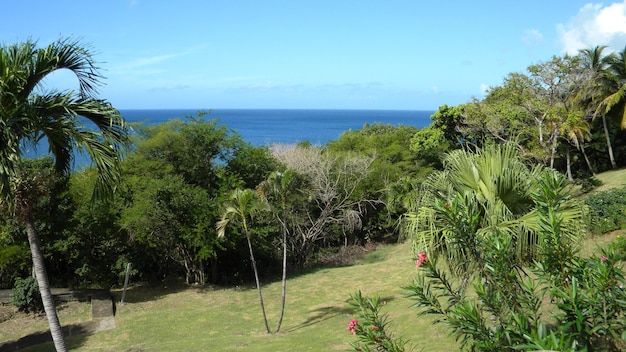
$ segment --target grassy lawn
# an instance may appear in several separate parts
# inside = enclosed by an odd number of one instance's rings
[[[596,178],[597,180],[601,181],[601,185],[600,185],[593,190],[593,192],[599,192],[607,190],[613,188],[618,188],[626,186],[626,169],[620,169],[614,170],[606,171],[597,175]]]
[[[69,347],[76,351],[345,351],[350,349],[349,343],[355,338],[346,329],[348,322],[354,317],[349,295],[359,289],[368,296],[380,296],[385,303],[384,313],[389,313],[392,331],[407,339],[421,351],[456,351],[458,346],[443,325],[432,325],[430,319],[418,318],[402,288],[416,272],[413,260],[410,255],[409,243],[380,248],[352,266],[323,269],[294,276],[288,280],[288,297],[285,317],[280,334],[265,334],[256,291],[253,287],[225,288],[191,288],[177,284],[135,287],[127,292],[126,305],[117,307],[116,329],[68,338]],[[42,331],[48,326],[45,317],[22,316],[18,314],[10,321],[0,324],[0,340],[23,336],[26,331]],[[263,287],[270,328],[275,328],[279,311],[280,282],[272,282]],[[60,309],[62,324],[83,321],[90,313],[85,304],[73,303]],[[585,254],[592,255],[596,244],[606,244],[618,234],[614,233],[589,239],[585,242]],[[50,351],[52,345],[41,345],[26,351]],[[117,301],[122,293],[116,292]]]
[[[191,288],[175,284],[133,288],[127,292],[126,305],[117,307],[116,329],[85,336],[69,337],[68,342],[72,350],[81,351],[337,351],[350,350],[349,343],[355,339],[347,330],[347,323],[354,317],[349,295],[359,290],[370,296],[380,296],[386,304],[384,311],[389,313],[392,321],[391,329],[406,338],[425,351],[440,351],[459,350],[442,326],[432,326],[429,320],[416,318],[416,310],[410,308],[411,301],[404,297],[403,287],[416,272],[408,243],[384,247],[374,251],[353,265],[344,267],[321,269],[293,276],[288,280],[286,313],[280,333],[267,335],[264,330],[256,289],[252,287],[226,288]],[[272,282],[262,287],[271,330],[275,330],[280,306],[280,282]],[[9,335],[5,325],[0,325],[0,335],[3,340],[20,336],[14,332]],[[45,317],[31,318],[31,322],[37,321],[37,330],[46,329]],[[29,351],[49,351],[52,345],[35,347]],[[14,321],[7,324],[19,330]],[[20,325],[32,325],[23,320]],[[116,292],[117,300],[122,293]],[[69,321],[62,318],[62,323]]]

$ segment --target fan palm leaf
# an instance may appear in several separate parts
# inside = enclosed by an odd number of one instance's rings
[[[539,229],[537,212],[538,202],[538,188],[544,183],[538,182],[553,172],[539,167],[529,168],[521,161],[513,144],[491,145],[474,153],[466,151],[454,151],[447,155],[444,161],[444,170],[432,173],[422,185],[419,207],[405,214],[405,231],[413,235],[413,246],[415,251],[426,251],[431,255],[441,255],[446,256],[450,265],[458,275],[467,275],[479,265],[482,241],[489,236],[502,235],[507,236],[512,240],[519,262],[532,258],[536,253]],[[564,228],[569,226],[580,219],[581,210],[570,203],[559,204],[559,212],[565,214]],[[550,196],[563,197],[565,190]]]

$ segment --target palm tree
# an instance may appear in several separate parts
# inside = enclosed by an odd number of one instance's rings
[[[425,251],[431,256],[444,255],[454,273],[463,278],[466,284],[473,271],[480,270],[486,237],[496,235],[507,235],[511,240],[516,253],[516,258],[510,258],[520,263],[535,257],[538,238],[538,217],[533,195],[536,190],[537,182],[544,174],[552,171],[539,167],[529,168],[521,161],[513,144],[489,145],[474,152],[459,150],[449,153],[444,160],[444,169],[432,173],[423,184],[420,194],[419,204],[407,214],[406,230],[414,236],[414,251]],[[568,219],[579,220],[583,213],[572,207],[562,207],[568,211]],[[564,222],[563,227],[571,226],[572,222]]]
[[[560,134],[572,145],[578,150],[580,150],[589,169],[594,177],[595,173],[584,148],[584,142],[591,140],[590,126],[587,120],[575,114],[571,114],[560,126],[561,132]],[[571,170],[571,165],[570,150],[569,146],[566,146],[567,176],[569,180],[573,182],[573,178]]]
[[[580,50],[580,55],[582,59],[583,67],[588,73],[587,84],[581,91],[583,93],[579,99],[586,101],[591,105],[593,111],[592,118],[600,116],[602,120],[603,130],[606,140],[608,153],[612,168],[617,168],[614,156],[606,117],[610,108],[606,110],[606,104],[605,100],[615,92],[615,83],[614,78],[610,73],[612,67],[616,59],[614,54],[605,55],[604,52],[608,46],[595,46],[597,47],[584,49]]]
[[[611,112],[616,112],[618,117],[620,118],[620,126],[622,129],[626,129],[626,47],[616,55],[611,56],[608,68],[608,75],[606,80],[609,83],[605,85],[606,93],[598,105],[596,112],[597,113],[606,115]]]
[[[25,226],[32,255],[34,271],[38,284],[56,351],[67,351],[51,292],[35,224],[33,209],[38,199],[49,191],[50,178],[43,175],[30,175],[22,168],[23,146],[46,143],[54,159],[56,175],[70,173],[75,148],[89,155],[98,172],[98,181],[94,191],[93,200],[109,195],[119,179],[118,163],[121,149],[128,143],[128,132],[126,124],[118,112],[108,102],[95,98],[96,89],[102,79],[93,60],[91,52],[76,41],[61,39],[43,48],[37,48],[35,42],[30,42],[0,47],[0,206]],[[79,92],[50,90],[45,92],[40,84],[45,77],[58,70],[68,70],[74,74],[79,84]],[[85,127],[85,119],[93,124],[97,131]]]
[[[251,241],[250,221],[255,215],[261,211],[265,211],[269,210],[268,204],[260,199],[259,195],[255,191],[248,189],[236,189],[231,195],[225,206],[221,219],[216,225],[216,229],[219,237],[224,237],[226,232],[226,228],[230,223],[237,222],[243,231],[248,244],[249,252],[256,283],[259,299],[265,326],[267,334],[271,332],[270,331],[266,315],[260,283]]]
[[[293,193],[298,191],[298,174],[293,170],[289,169],[283,172],[273,172],[266,181],[261,184],[258,188],[263,197],[272,197],[276,199],[276,204],[274,214],[280,223],[282,228],[282,243],[283,247],[282,270],[282,279],[281,308],[279,318],[277,325],[276,332],[279,332],[282,322],[285,310],[286,292],[287,260],[287,243],[290,232],[288,223],[290,214],[293,209],[289,206],[288,199]]]

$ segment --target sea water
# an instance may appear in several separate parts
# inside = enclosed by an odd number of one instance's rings
[[[430,124],[430,117],[435,111],[421,110],[332,110],[310,109],[227,109],[205,110],[184,109],[174,110],[154,110],[120,110],[121,115],[129,122],[140,122],[146,124],[161,123],[174,118],[183,119],[187,116],[196,116],[199,111],[209,112],[202,118],[207,119],[217,119],[219,123],[233,130],[246,141],[254,145],[265,145],[275,143],[296,143],[306,141],[316,145],[323,145],[338,138],[344,131],[361,129],[366,124],[382,123],[386,124],[412,126],[423,128]]]
[[[172,119],[179,119],[183,120],[187,117],[198,117],[199,112],[207,113],[201,117],[207,119],[217,119],[219,123],[234,131],[246,141],[256,146],[270,145],[276,143],[284,143],[289,144],[307,141],[315,145],[323,145],[340,137],[343,132],[361,129],[366,124],[381,123],[395,125],[414,126],[420,128],[428,126],[431,122],[430,117],[435,111],[421,110],[332,110],[310,109],[219,109],[213,110],[191,109],[138,109],[124,110],[120,109],[120,114],[130,123],[153,124],[162,123]],[[46,142],[34,147],[25,146],[24,155],[28,157],[37,157],[48,153]],[[87,155],[76,152],[74,162],[74,170],[89,166],[90,162]]]

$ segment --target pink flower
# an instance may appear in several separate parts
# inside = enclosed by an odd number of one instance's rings
[[[375,325],[373,325],[372,324],[371,329],[377,331],[375,330],[379,330],[379,328]]]
[[[603,262],[607,261],[607,257],[603,255],[600,257],[600,258],[602,262]]]
[[[352,319],[348,325],[347,329],[351,334],[356,335],[356,328],[358,324],[358,320],[354,319]]]
[[[418,258],[416,262],[416,267],[419,268],[423,263],[428,261],[428,260],[427,256],[425,252],[419,252],[418,254]]]

